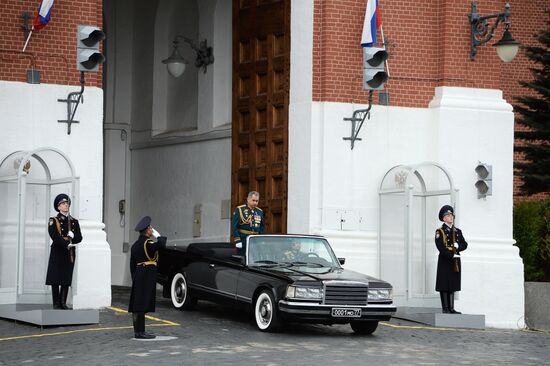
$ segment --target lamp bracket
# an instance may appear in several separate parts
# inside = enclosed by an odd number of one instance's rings
[[[193,49],[196,53],[195,66],[198,68],[202,68],[205,74],[207,70],[207,66],[214,62],[213,49],[212,47],[207,45],[207,41],[206,39],[202,41],[197,44],[194,40],[184,36],[176,35],[173,43],[176,49],[179,43],[178,39],[181,39]]]
[[[372,107],[373,90],[369,90],[368,103],[368,107],[365,109],[355,110],[350,118],[344,118],[343,121],[351,121],[351,137],[344,137],[343,140],[351,141],[351,150],[353,150],[355,141],[361,141],[362,139],[357,137],[366,119],[370,119],[370,111]]]
[[[504,12],[492,14],[485,16],[481,16],[477,11],[476,1],[472,1],[471,8],[471,13],[467,15],[469,19],[471,27],[471,46],[470,59],[474,61],[477,53],[477,46],[481,45],[491,40],[493,37],[495,30],[501,22],[505,23],[506,31],[509,27],[509,16],[511,15],[510,4],[506,3]],[[487,21],[490,19],[496,19],[492,25]]]
[[[58,120],[58,123],[67,123],[67,134],[70,135],[71,133],[71,125],[74,123],[79,123],[79,121],[74,120],[74,117],[79,104],[84,102],[83,95],[85,84],[84,72],[82,70],[80,77],[80,81],[81,87],[80,91],[74,92],[69,93],[66,99],[59,99],[56,101],[67,103],[67,120]]]

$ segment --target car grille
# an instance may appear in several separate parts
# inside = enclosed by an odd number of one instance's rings
[[[327,284],[325,288],[325,298],[324,303],[328,305],[366,305],[367,303],[368,288],[366,285],[334,284]]]

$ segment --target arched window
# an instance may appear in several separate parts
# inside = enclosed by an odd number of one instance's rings
[[[379,187],[379,233],[378,238],[379,276],[392,283],[394,290],[394,303],[398,306],[427,307],[439,307],[439,296],[435,291],[435,278],[437,255],[434,242],[435,229],[441,224],[437,217],[440,208],[444,203],[454,206],[458,217],[459,211],[456,206],[458,192],[455,188],[451,175],[442,165],[432,162],[427,162],[414,165],[398,165],[389,170],[384,176]]]

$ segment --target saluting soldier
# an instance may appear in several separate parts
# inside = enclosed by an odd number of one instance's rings
[[[52,242],[51,246],[46,279],[46,285],[51,285],[53,309],[69,309],[66,303],[67,299],[69,286],[71,286],[75,259],[76,254],[74,246],[82,241],[82,236],[78,221],[69,214],[71,201],[67,194],[58,194],[53,203],[54,209],[58,212],[57,216],[50,218],[48,224],[48,232]]]
[[[265,220],[263,211],[258,206],[260,194],[256,191],[252,191],[248,193],[246,204],[238,206],[234,211],[232,221],[232,231],[235,244],[242,243],[242,248],[238,251],[241,253],[245,253],[246,239],[249,235],[262,234],[265,232]]]
[[[439,220],[443,221],[443,225],[435,231],[435,243],[439,252],[437,269],[436,286],[436,291],[440,292],[440,295],[443,313],[461,314],[454,309],[454,292],[461,290],[461,271],[460,252],[466,250],[468,244],[465,240],[461,230],[454,226],[454,211],[452,206],[446,205],[439,210]]]
[[[145,331],[145,313],[155,311],[156,299],[156,287],[158,252],[159,249],[165,248],[167,239],[166,237],[160,235],[151,225],[151,217],[145,216],[139,221],[134,230],[139,232],[140,236],[133,245],[131,249],[130,270],[132,278],[132,286],[128,312],[133,313],[133,326],[136,339],[151,339],[156,336]],[[157,241],[152,240],[151,237],[155,237]]]

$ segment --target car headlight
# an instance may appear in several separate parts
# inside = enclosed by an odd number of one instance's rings
[[[323,295],[322,288],[316,287],[308,287],[288,285],[286,293],[286,297],[290,299],[294,298],[297,299],[322,299]]]
[[[376,300],[392,300],[392,289],[386,288],[384,289],[369,289],[368,292],[368,299],[369,301]]]

